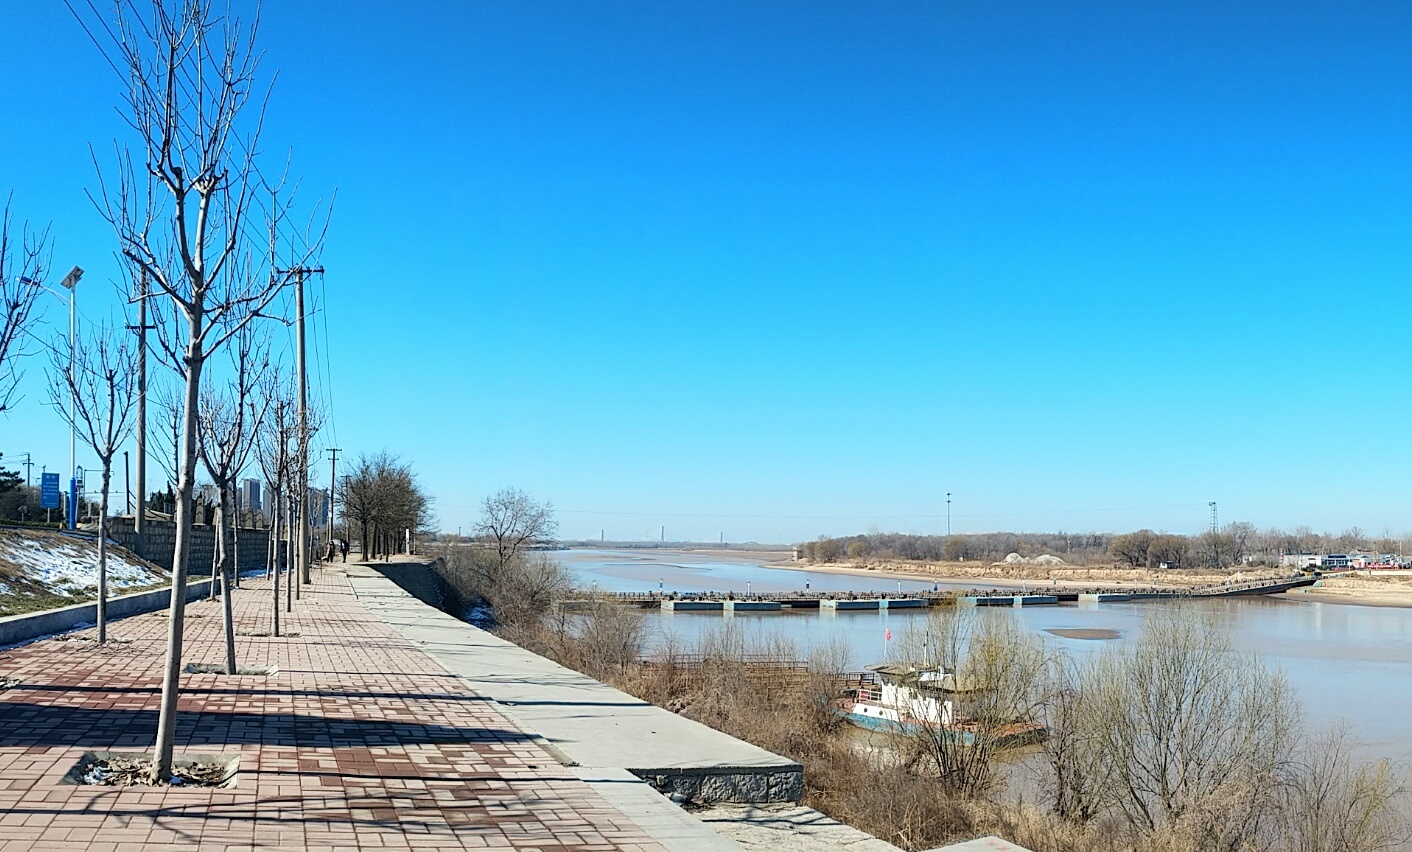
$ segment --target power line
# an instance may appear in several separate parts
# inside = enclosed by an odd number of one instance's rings
[[[945,514],[870,515],[865,513],[846,515],[794,515],[718,513],[704,512],[690,513],[563,509],[555,508],[557,514],[599,515],[656,518],[672,517],[683,518],[723,518],[757,520],[937,520],[946,518]],[[1205,504],[1199,503],[1097,508],[1040,510],[1009,512],[953,514],[952,518],[981,518],[1014,517],[1062,514],[1080,514],[1196,507]],[[477,509],[480,505],[472,505],[439,503],[439,507],[454,509]]]

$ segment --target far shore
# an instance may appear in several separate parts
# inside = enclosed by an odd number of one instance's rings
[[[1288,575],[1288,571],[1265,569],[1217,572],[1206,570],[1157,571],[1111,566],[1087,566],[962,562],[930,563],[914,562],[827,563],[790,562],[768,566],[798,571],[926,581],[1001,588],[1042,587],[1084,588],[1137,586],[1141,588],[1178,589],[1219,584],[1227,579],[1247,580]]]
[[[1288,570],[1271,569],[1219,572],[1206,570],[1154,571],[1109,566],[1104,567],[1023,565],[985,565],[981,563],[889,563],[873,565],[789,562],[767,566],[802,572],[827,573],[909,580],[927,580],[946,584],[1001,588],[1020,588],[1022,583],[1033,589],[1043,587],[1084,588],[1137,585],[1142,588],[1177,589],[1213,585],[1225,579],[1253,579],[1288,575]],[[1275,597],[1288,601],[1381,607],[1412,608],[1412,577],[1357,574],[1325,575],[1323,586],[1318,588],[1297,589]],[[986,573],[986,568],[998,568],[1028,574],[1046,573],[1051,576],[1007,576],[999,572]],[[1079,574],[1084,576],[1065,578],[1063,574]],[[963,566],[967,571],[953,570]]]
[[[615,548],[610,545],[601,548],[631,555],[640,552],[644,562],[662,558],[708,561],[749,561],[767,568],[799,572],[927,582],[975,588],[1014,589],[1124,587],[1179,589],[1215,585],[1227,580],[1246,580],[1288,576],[1289,569],[1262,569],[1217,571],[1205,569],[1152,570],[1114,566],[1092,566],[966,562],[927,563],[898,561],[817,563],[793,560],[790,551],[737,548]],[[1404,608],[1412,608],[1412,575],[1401,572],[1394,574],[1339,573],[1326,575],[1320,588],[1297,589],[1272,598],[1294,602]],[[575,547],[561,552],[572,560],[574,552],[586,549]]]
[[[1377,607],[1412,608],[1412,577],[1400,573],[1395,575],[1356,573],[1325,575],[1320,587],[1288,592],[1286,597],[1312,602]]]

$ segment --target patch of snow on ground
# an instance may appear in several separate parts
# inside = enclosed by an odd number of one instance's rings
[[[72,595],[98,586],[97,544],[83,544],[59,540],[40,540],[23,536],[0,536],[0,558],[19,566],[28,578],[43,585],[56,595]],[[110,551],[107,561],[107,573],[110,593],[129,588],[153,585],[167,579],[142,564],[131,562]]]

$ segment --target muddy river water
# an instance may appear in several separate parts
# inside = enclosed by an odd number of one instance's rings
[[[1348,721],[1360,743],[1359,754],[1412,764],[1412,609],[1312,602],[1294,594],[1209,600],[1189,603],[1209,611],[1229,626],[1239,650],[1258,655],[1267,665],[1283,669],[1301,700],[1306,718],[1314,727],[1340,719]],[[762,560],[726,553],[685,553],[645,550],[572,550],[555,554],[582,587],[613,591],[786,591],[808,588],[814,591],[898,591],[900,581],[883,577],[812,573],[767,566]],[[886,654],[887,630],[897,643],[909,627],[926,616],[926,610],[840,613],[787,610],[781,614],[653,613],[648,617],[657,640],[670,633],[687,642],[728,623],[753,638],[782,637],[804,651],[824,643],[846,646],[851,670],[879,661]],[[1049,606],[1001,610],[1073,655],[1093,654],[1109,641],[1124,642],[1141,633],[1145,615],[1161,601]],[[932,581],[901,580],[901,591],[933,589]],[[1115,634],[1115,639],[1069,638]]]

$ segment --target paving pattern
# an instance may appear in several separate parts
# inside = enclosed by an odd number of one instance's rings
[[[268,636],[272,595],[267,580],[249,581],[233,595],[240,666],[276,666],[275,676],[184,674],[177,732],[177,754],[239,756],[236,787],[219,789],[78,786],[60,782],[87,751],[145,752],[153,748],[168,620],[165,612],[117,620],[108,631],[121,642],[98,648],[84,631],[0,652],[0,675],[21,683],[0,693],[0,850],[244,850],[298,849],[659,850],[663,848],[454,676],[367,611],[353,595],[343,573],[329,569],[282,618],[283,638]],[[220,663],[224,660],[220,604],[201,600],[187,605],[185,663]]]

